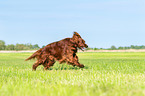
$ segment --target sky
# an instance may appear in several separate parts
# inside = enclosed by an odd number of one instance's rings
[[[104,48],[108,48],[114,45],[117,47],[121,46],[140,45],[145,45],[145,0],[70,0],[15,0],[0,0],[0,40],[4,40],[8,44],[17,44],[15,43],[24,44],[29,43],[34,44],[38,44],[40,47],[48,44],[68,37],[72,37],[74,31],[78,32],[90,47]]]

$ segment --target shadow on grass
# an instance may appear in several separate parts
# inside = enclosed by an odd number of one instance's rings
[[[52,67],[47,70],[78,70],[83,69],[81,70],[86,69],[90,69],[88,68],[90,67],[86,66],[83,68],[75,67],[77,66],[73,67],[61,66],[60,67],[54,68],[52,68]]]

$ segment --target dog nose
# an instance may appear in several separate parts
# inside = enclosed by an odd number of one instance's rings
[[[86,43],[86,48],[88,48],[88,45]]]

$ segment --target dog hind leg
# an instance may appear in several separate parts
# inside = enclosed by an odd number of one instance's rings
[[[44,66],[44,70],[46,70],[52,66],[54,65],[55,61],[56,60],[50,60],[46,61],[46,62]]]

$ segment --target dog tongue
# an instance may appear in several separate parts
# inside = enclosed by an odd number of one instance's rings
[[[81,48],[82,51],[85,51],[83,50],[85,49]]]

